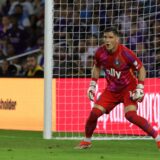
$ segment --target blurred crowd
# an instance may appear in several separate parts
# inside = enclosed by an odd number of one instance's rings
[[[127,0],[123,1],[119,0],[54,0],[54,4],[53,41],[54,47],[53,60],[53,77],[91,77],[91,69],[94,59],[94,54],[98,46],[103,43],[102,34],[106,26],[114,25],[119,29],[122,43],[134,51],[143,63],[147,71],[147,77],[160,77],[160,0]],[[44,59],[44,7],[45,3],[44,0],[3,0],[0,4],[0,73],[0,77],[43,77]],[[39,49],[37,53],[27,55],[23,56],[24,53],[36,50],[34,49]],[[102,72],[101,74],[102,78],[104,76]],[[16,58],[18,56],[21,58]]]

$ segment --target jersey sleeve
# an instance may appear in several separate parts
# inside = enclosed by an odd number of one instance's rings
[[[137,57],[133,51],[129,50],[126,51],[126,49],[123,53],[124,57],[129,65],[134,69],[132,70],[140,70],[140,69],[142,66],[143,65],[139,58]]]

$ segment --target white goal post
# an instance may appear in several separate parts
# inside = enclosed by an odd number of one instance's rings
[[[102,33],[105,28],[112,25],[116,26],[120,33],[121,42],[129,48],[133,50],[142,61],[147,72],[147,78],[145,82],[145,95],[143,103],[139,103],[138,114],[144,117],[153,125],[156,130],[160,130],[160,78],[160,11],[160,5],[157,0],[123,0],[125,1],[117,0],[45,0],[45,62],[44,67],[45,78],[44,82],[45,86],[44,91],[44,126],[43,137],[46,139],[51,139],[53,133],[53,137],[62,139],[66,138],[73,139],[82,138],[86,120],[90,111],[94,104],[87,99],[86,93],[90,80],[94,54],[98,46],[102,44]],[[94,139],[149,139],[149,137],[140,129],[126,120],[124,116],[123,105],[119,104],[109,115],[104,115],[100,117],[94,135]],[[98,82],[96,97],[99,97],[106,84],[103,71]],[[52,88],[53,79],[56,84],[55,90],[55,94],[53,95]],[[56,102],[53,110],[53,97],[56,96]],[[56,117],[51,117],[53,112]]]
[[[44,55],[44,126],[43,135],[44,139],[51,139],[52,137],[52,73],[53,63],[52,59],[53,51],[53,17],[54,13],[53,11],[54,1],[52,0],[46,0],[45,3],[45,34]]]

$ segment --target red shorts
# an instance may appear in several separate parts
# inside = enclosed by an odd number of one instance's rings
[[[114,92],[108,91],[106,88],[102,93],[99,98],[95,103],[96,104],[101,106],[106,109],[106,113],[109,113],[114,107],[120,103],[123,103],[124,105],[124,107],[126,107],[130,105],[135,105],[137,108],[137,102],[132,100],[130,97],[130,95],[129,91],[133,91],[136,87],[136,84],[131,84],[129,85],[125,88],[119,92]]]

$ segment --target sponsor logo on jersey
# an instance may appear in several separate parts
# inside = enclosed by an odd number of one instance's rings
[[[117,71],[113,68],[109,68],[111,69],[106,69],[107,74],[111,75],[112,76],[117,78],[118,79],[119,79],[121,75],[121,71]]]

